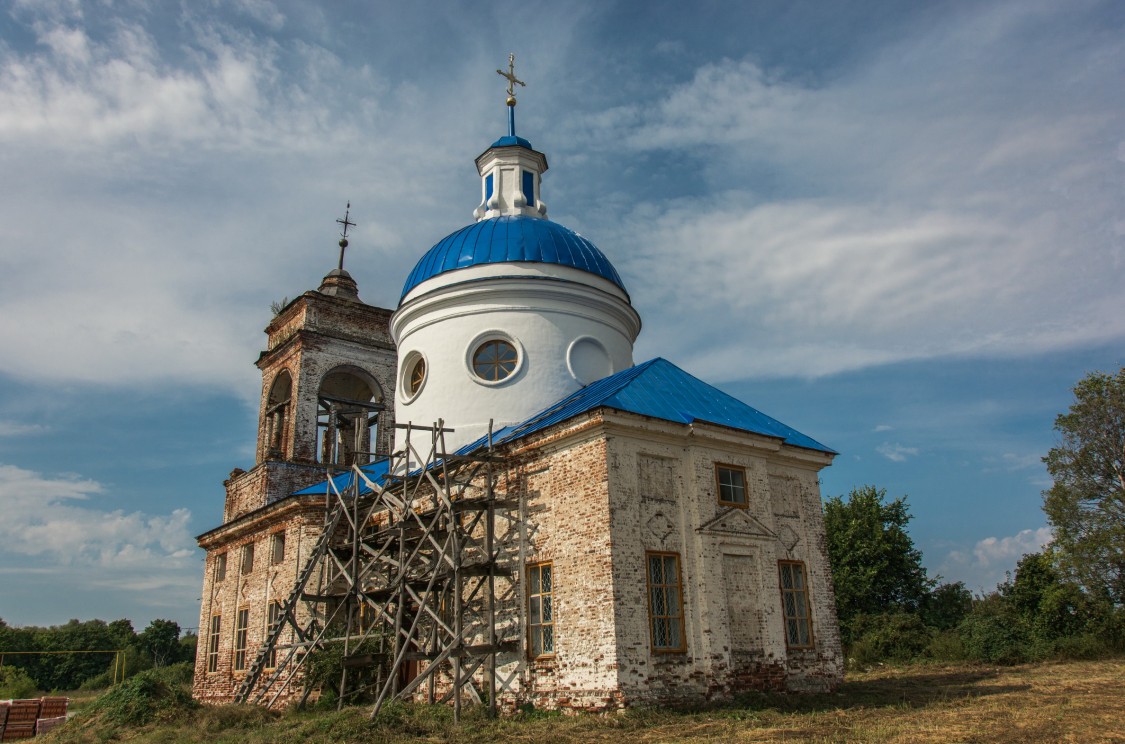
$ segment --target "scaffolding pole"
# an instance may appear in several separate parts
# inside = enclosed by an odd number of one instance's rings
[[[492,446],[491,421],[486,444],[467,455],[445,452],[445,428],[440,421],[430,427],[401,423],[403,448],[387,458],[386,474],[374,477],[354,463],[347,477],[327,480],[324,527],[279,614],[236,693],[236,701],[271,705],[303,683],[302,702],[310,693],[306,666],[314,652],[323,652],[331,642],[343,644],[339,704],[366,691],[374,697],[373,718],[387,701],[410,699],[424,689],[428,702],[452,702],[455,720],[460,720],[462,702],[487,703],[490,714],[496,715],[498,697],[518,682],[523,621],[520,585],[526,531],[521,520],[520,501],[497,482],[506,469]],[[511,663],[517,668],[501,679],[498,668]],[[276,666],[268,676],[264,665],[273,652]],[[308,585],[315,575],[319,580],[315,591]],[[378,650],[365,652],[373,638]],[[281,643],[287,629],[291,642]]]

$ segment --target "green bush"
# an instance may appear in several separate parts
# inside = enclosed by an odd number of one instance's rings
[[[130,726],[142,725],[155,721],[169,721],[179,719],[199,706],[181,683],[170,684],[165,678],[165,670],[149,670],[140,673],[108,691],[92,703],[88,709],[91,715],[117,725]]]
[[[24,669],[9,665],[0,667],[0,699],[10,699],[29,698],[37,695],[39,689],[36,683]]]
[[[852,626],[855,639],[847,651],[854,664],[865,666],[884,660],[907,661],[921,657],[929,646],[934,630],[926,626],[919,614],[906,612],[893,612],[874,615],[859,615],[854,618]]]
[[[339,694],[339,684],[343,668],[344,646],[343,641],[333,641],[310,653],[306,665],[308,683],[322,691],[316,707],[323,709],[335,707]],[[361,643],[350,644],[349,655],[355,657],[370,655],[377,661],[374,665],[348,668],[347,698],[345,703],[350,705],[370,701],[377,681],[386,679],[386,661],[380,652],[380,636],[373,635]]]
[[[1026,661],[1029,657],[1029,635],[1023,622],[1017,617],[1003,611],[998,602],[978,605],[959,627],[959,634],[968,658],[992,664],[1014,664]]]
[[[1090,633],[1077,635],[1056,639],[1052,645],[1050,656],[1060,659],[1077,660],[1089,660],[1105,658],[1113,655],[1115,650],[1110,642],[1102,635]]]
[[[943,630],[935,633],[926,649],[925,656],[930,659],[937,661],[964,661],[968,657],[966,649],[959,630],[955,629]]]

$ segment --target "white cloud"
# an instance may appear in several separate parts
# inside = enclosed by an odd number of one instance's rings
[[[884,424],[878,424],[873,430],[874,432],[879,433],[893,430],[892,426]]]
[[[962,581],[970,588],[980,592],[992,591],[1005,577],[1005,572],[1014,571],[1017,562],[1023,555],[1040,551],[1053,540],[1052,530],[1047,526],[1034,529],[1026,529],[1010,536],[999,537],[991,536],[978,541],[970,550],[951,550],[937,570],[946,581]]]
[[[884,442],[876,448],[876,451],[888,459],[895,462],[904,462],[909,456],[915,456],[919,454],[919,449],[915,447],[909,447],[896,443],[892,444],[888,442]]]
[[[645,247],[628,254],[623,267],[646,304],[646,322],[674,330],[658,341],[675,345],[696,371],[728,370],[727,374],[826,374],[885,362],[964,354],[1028,354],[1125,338],[1119,278],[1125,267],[1125,242],[1120,221],[1125,171],[1118,157],[1125,112],[1119,81],[1125,70],[1125,40],[1107,35],[1088,45],[1070,43],[1073,30],[1041,4],[994,4],[918,32],[820,87],[794,82],[747,61],[722,61],[700,66],[692,80],[667,92],[657,104],[614,114],[620,122],[636,121],[625,139],[638,152],[688,153],[712,193],[636,206],[613,237],[617,243]],[[763,172],[779,181],[770,194],[744,190]],[[723,349],[721,357],[707,356],[705,349]]]
[[[64,579],[101,582],[139,589],[154,576],[163,576],[163,580],[189,569],[194,573],[195,544],[188,529],[190,511],[180,507],[165,515],[97,509],[94,498],[105,493],[105,488],[97,482],[75,476],[50,477],[12,465],[0,465],[0,511],[5,515],[0,524],[0,556],[32,558],[42,568],[53,568],[57,576]]]
[[[580,215],[578,227],[614,257],[646,322],[636,358],[664,355],[715,382],[765,375],[820,375],[900,361],[960,354],[1023,354],[1125,338],[1118,279],[1125,264],[1125,229],[1121,220],[1124,40],[1108,34],[1086,39],[1047,4],[994,3],[912,31],[814,85],[737,58],[702,61],[690,77],[654,75],[646,67],[686,46],[670,37],[641,59],[615,63],[621,106],[593,113],[580,88],[587,84],[589,49],[579,31],[600,21],[594,6],[551,16],[552,40],[530,58],[528,99],[554,166],[545,189],[571,183],[553,216]],[[350,198],[359,224],[348,261],[366,300],[393,306],[399,283],[426,247],[466,222],[476,196],[471,161],[500,116],[491,74],[493,53],[470,43],[452,68],[447,59],[414,59],[397,75],[385,57],[355,56],[333,36],[329,10],[242,0],[231,14],[219,3],[182,6],[173,34],[140,12],[104,8],[108,23],[83,18],[81,3],[20,4],[17,19],[38,44],[0,46],[0,141],[7,190],[0,201],[0,348],[0,372],[26,379],[126,384],[202,382],[254,394],[253,358],[270,301],[311,288],[333,263],[334,218]],[[655,171],[687,165],[664,194],[648,186]],[[489,17],[455,17],[487,28]]]

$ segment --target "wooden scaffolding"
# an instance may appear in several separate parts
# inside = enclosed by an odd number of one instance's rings
[[[340,655],[339,705],[364,693],[374,698],[373,717],[388,700],[418,699],[453,704],[455,719],[459,720],[463,701],[484,703],[495,716],[499,694],[515,690],[524,640],[520,588],[526,540],[520,497],[507,487],[507,470],[493,449],[491,432],[485,444],[468,454],[445,453],[445,430],[440,422],[430,428],[402,423],[404,447],[392,455],[362,468],[358,464],[328,480],[324,525],[287,599],[272,611],[267,636],[236,693],[235,700],[271,706],[281,699],[305,701],[312,691],[308,666],[317,652]]]

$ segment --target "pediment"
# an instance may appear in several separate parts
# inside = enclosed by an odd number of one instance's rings
[[[721,513],[714,518],[700,526],[696,531],[706,534],[737,535],[756,537],[777,538],[776,534],[752,516],[744,509],[731,508]]]

